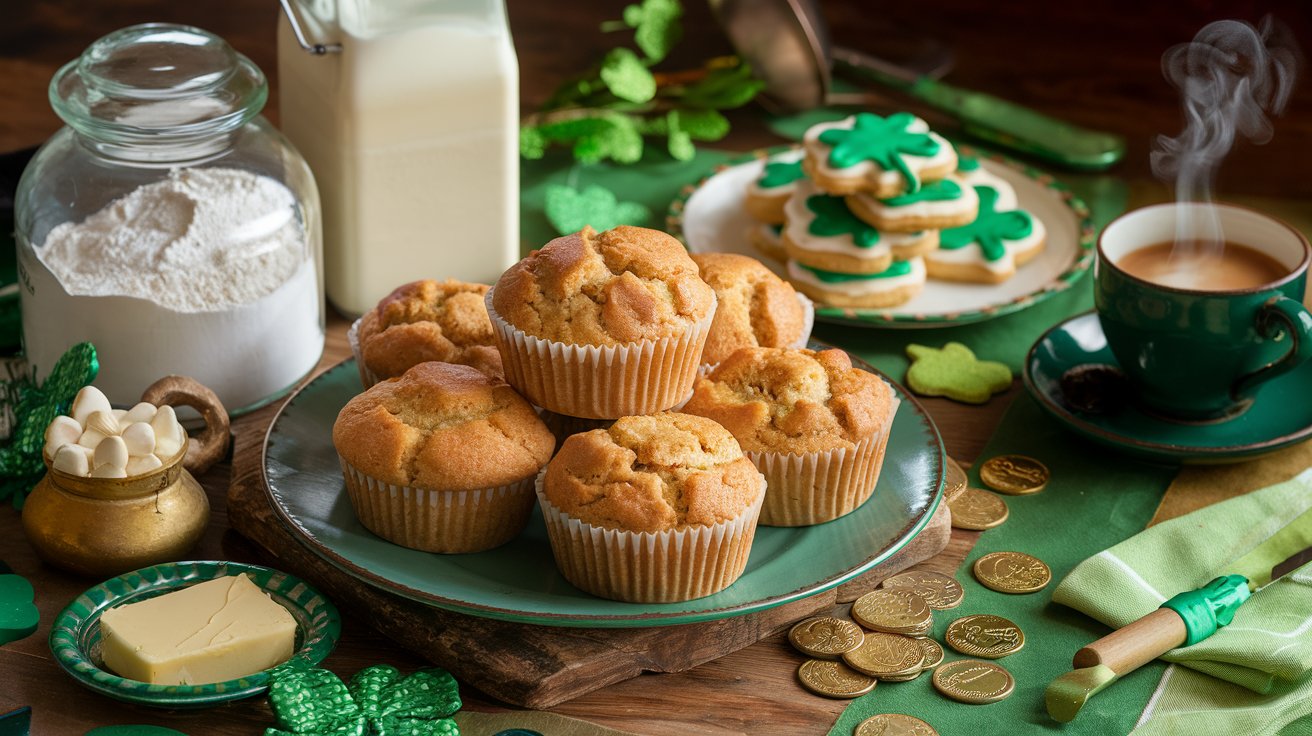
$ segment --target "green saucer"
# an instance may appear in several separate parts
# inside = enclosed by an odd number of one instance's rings
[[[58,664],[83,686],[120,701],[169,709],[206,707],[257,695],[268,689],[268,670],[229,681],[197,685],[157,685],[119,677],[105,669],[101,657],[100,616],[110,608],[151,598],[209,580],[245,573],[251,580],[291,613],[298,624],[293,659],[312,665],[319,664],[333,649],[339,636],[341,624],[339,613],[332,603],[299,578],[265,567],[234,562],[190,561],[156,565],[121,575],[85,591],[58,615],[51,630],[49,645]]]
[[[1070,318],[1049,330],[1034,344],[1024,364],[1024,385],[1043,408],[1070,429],[1090,439],[1141,458],[1174,463],[1220,463],[1235,462],[1262,455],[1312,437],[1312,403],[1306,400],[1312,385],[1312,361],[1262,386],[1250,408],[1236,417],[1216,423],[1189,423],[1173,421],[1144,411],[1128,398],[1108,410],[1097,412],[1076,409],[1062,389],[1062,376],[1073,367],[1088,365],[1116,366],[1096,313],[1087,313]]]

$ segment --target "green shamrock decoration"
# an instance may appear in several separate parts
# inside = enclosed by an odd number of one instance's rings
[[[565,185],[552,185],[547,186],[544,207],[546,216],[556,230],[562,235],[577,232],[590,224],[596,231],[605,231],[619,225],[642,225],[648,222],[651,216],[650,210],[641,204],[633,202],[620,202],[612,191],[598,185],[590,185],[580,191]]]
[[[45,429],[55,417],[66,413],[79,390],[94,381],[99,369],[99,365],[94,346],[87,341],[72,347],[60,357],[42,385],[38,388],[33,380],[19,386],[19,401],[14,408],[15,428],[7,445],[0,449],[0,499],[11,497],[14,508],[21,508],[27,493],[46,471],[42,456]]]
[[[602,80],[613,94],[623,100],[635,103],[643,103],[652,99],[656,91],[656,80],[638,55],[628,48],[620,47],[609,52],[603,61],[599,73]]]
[[[394,666],[376,665],[357,672],[348,685],[328,670],[291,662],[272,670],[269,697],[279,728],[267,728],[264,736],[459,736],[459,729],[450,716],[461,708],[457,682],[449,673],[439,669],[422,669],[404,677]]]
[[[879,242],[879,232],[875,227],[856,217],[849,209],[843,197],[821,194],[808,196],[806,202],[807,208],[815,215],[807,229],[811,234],[826,237],[849,235],[856,246],[863,248],[871,248]]]
[[[963,344],[950,341],[940,349],[914,344],[907,345],[906,351],[912,362],[907,372],[906,383],[915,393],[926,396],[942,396],[965,403],[985,404],[993,394],[1006,390],[1012,384],[1012,372],[1004,363],[978,360],[973,352]]]
[[[902,112],[884,118],[870,113],[857,113],[852,128],[833,128],[823,131],[819,137],[820,142],[830,146],[829,163],[836,168],[842,169],[854,166],[864,161],[871,161],[883,169],[900,172],[906,182],[908,192],[916,192],[920,187],[919,177],[912,172],[902,156],[907,155],[929,157],[938,154],[940,144],[925,132],[913,132],[908,129],[915,121],[914,115]]]
[[[934,201],[951,201],[961,198],[963,194],[962,188],[954,181],[947,179],[943,179],[923,186],[918,190],[882,200],[883,205],[893,207],[909,205],[921,202]]]
[[[1030,214],[1021,210],[998,211],[996,207],[999,196],[997,190],[990,186],[974,186],[979,196],[979,208],[977,218],[968,225],[942,230],[940,234],[940,249],[955,250],[976,242],[987,261],[997,261],[1006,255],[1007,249],[1004,241],[1015,241],[1029,236],[1033,231],[1033,220]]]
[[[838,283],[904,276],[911,273],[912,267],[910,261],[894,261],[889,267],[883,271],[871,274],[853,274],[828,271],[800,264],[798,266],[812,273],[821,281],[827,283]]]
[[[762,175],[757,182],[758,186],[764,189],[768,189],[785,186],[806,177],[801,159],[793,162],[783,162],[771,161],[766,164]]]
[[[26,579],[16,574],[0,574],[0,646],[26,637],[35,631],[39,622],[39,612],[34,603],[34,589]]]
[[[981,166],[979,159],[974,157],[962,155],[958,152],[958,160],[957,171],[967,173],[979,170]]]
[[[682,29],[678,21],[682,14],[682,8],[678,0],[644,0],[639,4],[629,5],[623,9],[623,25],[634,29],[634,42],[643,52],[651,64],[663,60],[682,37]],[[609,30],[608,26],[603,26],[603,30]]]

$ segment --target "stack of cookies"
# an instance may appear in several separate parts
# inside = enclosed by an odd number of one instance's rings
[[[976,160],[959,156],[953,146],[908,112],[885,117],[863,112],[845,120],[819,124],[807,131],[801,151],[788,153],[767,161],[761,176],[749,186],[744,206],[757,221],[748,236],[762,253],[786,262],[787,277],[800,291],[825,304],[843,307],[885,308],[908,302],[922,290],[927,278],[947,281],[998,284],[1015,275],[1017,267],[1036,256],[1046,244],[1043,223],[1018,207],[1015,193],[1005,181],[987,172]]]

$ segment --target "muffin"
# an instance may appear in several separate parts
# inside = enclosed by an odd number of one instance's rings
[[[701,278],[711,286],[717,297],[716,311],[700,362],[710,365],[717,364],[741,347],[806,347],[813,321],[814,311],[811,302],[757,260],[747,256],[725,253],[703,253],[690,256],[698,267]]]
[[[727,430],[709,419],[673,412],[620,418],[609,429],[597,429],[569,437],[540,476],[537,489],[557,565],[565,578],[577,587],[600,597],[631,602],[669,602],[695,599],[725,589],[740,576],[747,562],[764,491],[764,480]]]
[[[502,378],[501,357],[494,344],[492,326],[483,303],[488,286],[451,280],[442,281],[420,280],[398,287],[353,325],[350,333],[352,350],[355,356],[365,388],[387,378],[398,377],[419,363],[435,361],[468,365],[494,378]]]
[[[677,239],[656,230],[623,226],[599,234],[590,228],[552,241],[507,270],[486,298],[508,381],[535,404],[557,413],[580,418],[613,419],[632,414],[649,414],[672,408],[688,397],[716,306],[715,293],[699,276],[697,268]]]
[[[733,354],[697,383],[692,397],[682,411],[716,420],[735,436],[747,456],[767,478],[767,492],[759,523],[774,526],[806,526],[836,519],[856,509],[870,497],[877,483],[893,418],[899,403],[891,387],[880,376],[853,367],[846,353],[835,349],[820,351],[777,348],[743,348]]]
[[[533,479],[550,458],[556,442],[531,405],[506,384],[467,366],[428,361],[412,368],[399,378],[382,381],[346,403],[333,426],[333,442],[341,461],[350,500],[360,522],[373,533],[398,545],[430,552],[451,553],[483,551],[504,543],[523,530],[534,502]]]

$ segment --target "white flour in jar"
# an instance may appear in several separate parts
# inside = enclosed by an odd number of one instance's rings
[[[272,178],[235,168],[175,169],[165,179],[138,188],[80,222],[56,226],[36,250],[42,269],[24,263],[32,298],[23,316],[29,360],[43,376],[66,347],[86,339],[96,344],[102,368],[97,384],[117,404],[131,404],[153,380],[171,373],[193,376],[214,390],[230,411],[255,404],[291,386],[316,365],[323,348],[319,279],[292,192]]]

